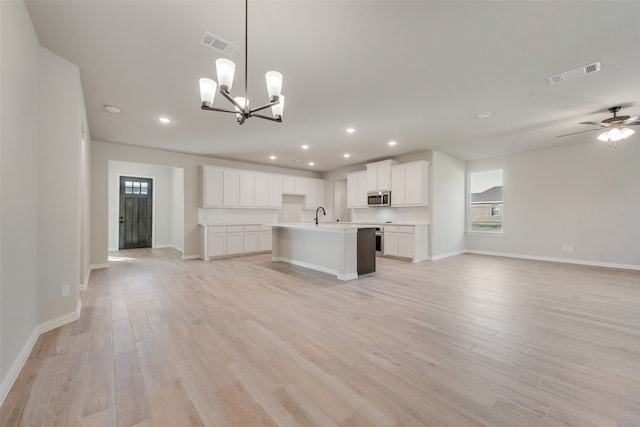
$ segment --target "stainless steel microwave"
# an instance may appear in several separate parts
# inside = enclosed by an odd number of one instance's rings
[[[367,193],[367,205],[370,207],[384,207],[391,206],[391,200],[390,191],[386,190],[384,191],[371,191]]]

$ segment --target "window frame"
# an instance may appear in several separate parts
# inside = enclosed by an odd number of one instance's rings
[[[504,168],[496,167],[498,168],[493,168],[471,171],[467,171],[467,189],[465,198],[466,202],[466,234],[479,235],[500,236],[505,234],[505,198],[506,200],[505,191],[505,172]],[[502,200],[501,204],[498,208],[500,213],[498,215],[502,217],[500,230],[472,230],[472,214],[471,210],[472,206],[471,201],[471,187],[472,175],[490,172],[496,172],[500,170],[502,177]],[[490,210],[491,216],[493,216],[493,207],[494,203],[491,203]]]

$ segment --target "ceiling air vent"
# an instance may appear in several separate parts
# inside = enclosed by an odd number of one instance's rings
[[[231,43],[218,36],[208,32],[205,32],[200,41],[200,44],[206,46],[219,52],[223,53],[227,55],[231,55],[237,50],[238,46]]]
[[[554,85],[562,82],[580,77],[597,72],[601,70],[601,65],[599,61],[594,63],[590,64],[580,67],[547,77],[547,79],[550,85]]]

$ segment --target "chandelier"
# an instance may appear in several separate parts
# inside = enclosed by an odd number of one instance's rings
[[[608,142],[610,147],[616,148],[617,142],[621,140],[625,139],[629,137],[635,133],[635,131],[629,128],[617,125],[613,125],[615,126],[600,134],[597,139],[604,142]]]
[[[242,125],[249,117],[256,117],[277,122],[282,122],[282,118],[284,106],[284,97],[281,93],[283,75],[276,71],[270,71],[265,74],[269,100],[267,104],[251,109],[247,98],[248,40],[248,0],[245,0],[245,67],[244,71],[245,83],[244,87],[245,97],[232,97],[230,92],[233,84],[235,65],[231,60],[224,58],[216,59],[216,66],[218,82],[207,78],[200,78],[201,110],[231,113],[235,113],[238,124]],[[236,107],[233,110],[213,107],[216,90]],[[272,110],[272,117],[256,113],[269,108]]]

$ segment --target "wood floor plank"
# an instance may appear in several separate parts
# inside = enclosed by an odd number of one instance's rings
[[[523,426],[636,427],[640,425],[640,333],[636,327],[640,308],[640,272],[467,254],[432,262],[412,263],[379,257],[376,275],[344,283],[327,274],[284,263],[274,263],[268,254],[209,261],[183,260],[174,249],[137,249],[117,252],[111,268],[92,271],[87,291],[82,294],[83,308],[79,320],[40,336],[0,411],[1,426],[232,426],[269,427],[292,426],[378,426],[481,427]]]

